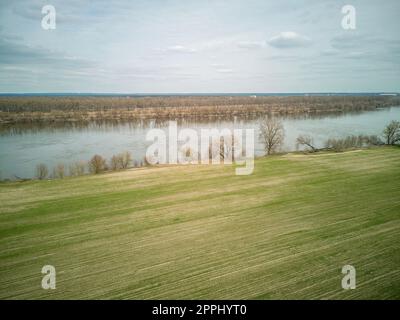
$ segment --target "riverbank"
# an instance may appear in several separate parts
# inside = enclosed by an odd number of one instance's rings
[[[254,175],[236,177],[233,166],[173,166],[134,169],[119,172],[46,181],[11,182],[0,184],[0,245],[0,298],[5,299],[79,299],[272,299],[400,299],[400,262],[398,254],[400,247],[400,192],[400,147],[382,147],[354,152],[280,155],[256,159]],[[57,270],[57,289],[48,291],[41,289],[41,267],[52,264]],[[341,267],[352,264],[357,269],[357,289],[344,291],[341,286]]]
[[[203,96],[129,97],[42,97],[33,96],[29,97],[0,97],[0,124],[5,125],[31,123],[41,124],[68,123],[81,123],[97,121],[133,121],[150,119],[157,120],[182,119],[215,119],[230,120],[236,117],[247,119],[253,119],[267,114],[280,115],[329,114],[375,110],[379,108],[400,105],[400,97],[394,96],[262,96],[258,97],[246,96]]]

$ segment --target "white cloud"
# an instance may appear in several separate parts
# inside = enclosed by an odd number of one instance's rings
[[[181,45],[175,45],[167,48],[167,51],[175,52],[180,53],[193,53],[197,52],[197,50],[193,48],[189,48]]]
[[[286,31],[288,32],[282,32],[268,40],[267,43],[271,46],[278,48],[286,48],[303,47],[307,46],[311,44],[311,39],[307,37],[291,31]]]
[[[210,66],[214,68],[215,72],[223,74],[227,74],[232,73],[235,71],[224,64],[218,63],[214,63]]]

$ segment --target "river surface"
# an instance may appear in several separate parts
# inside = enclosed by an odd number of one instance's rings
[[[167,130],[168,122],[160,123],[153,121],[146,121],[146,123],[96,123],[80,126],[55,127],[51,126],[31,127],[24,126],[0,127],[0,179],[14,179],[16,175],[23,178],[34,178],[36,165],[40,163],[46,164],[50,169],[61,162],[67,166],[75,161],[83,160],[87,162],[94,154],[98,154],[109,159],[112,155],[125,151],[130,151],[137,163],[143,160],[147,147],[153,143],[145,140],[146,134],[149,130],[155,127]],[[330,138],[337,138],[349,135],[381,135],[384,128],[391,120],[400,120],[400,107],[393,107],[358,113],[350,113],[339,115],[293,117],[281,117],[285,132],[285,141],[283,149],[288,152],[296,149],[296,139],[298,135],[303,134],[312,136],[317,147],[323,147],[326,140]],[[202,128],[230,129],[237,128],[255,128],[256,148],[255,152],[257,156],[263,154],[263,146],[258,138],[259,119],[249,120],[236,119],[231,121],[203,121],[199,122],[187,121],[178,122],[178,129],[191,128],[198,130]]]

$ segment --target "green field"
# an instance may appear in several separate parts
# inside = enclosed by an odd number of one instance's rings
[[[47,181],[9,182],[0,184],[0,299],[7,299],[90,299],[321,299],[400,298],[400,148],[383,147],[368,150],[310,155],[290,154],[256,159],[254,175],[248,176],[235,176],[233,166],[181,166],[144,168],[99,175]],[[344,291],[341,286],[341,267],[347,264],[353,265],[357,271],[357,289]],[[54,265],[57,271],[57,289],[42,290],[42,265]]]

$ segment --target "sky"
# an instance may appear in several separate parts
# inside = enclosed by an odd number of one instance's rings
[[[215,93],[256,92],[274,93],[293,92],[400,92],[400,0],[346,0],[228,0],[112,0],[0,0],[0,93],[62,92],[119,93]],[[56,29],[42,29],[43,5],[53,5],[56,11]],[[343,5],[352,5],[356,11],[356,29],[343,29]]]

